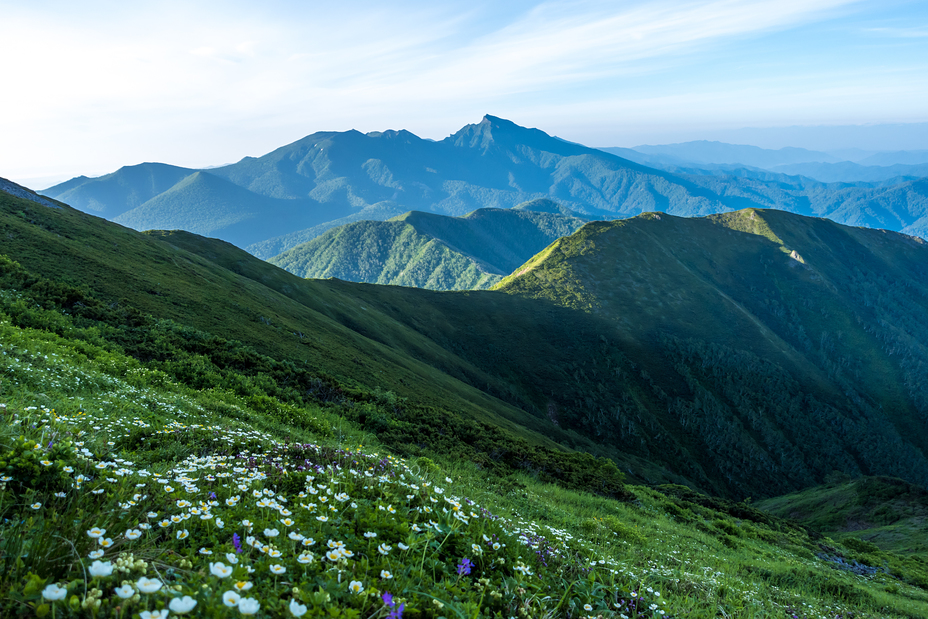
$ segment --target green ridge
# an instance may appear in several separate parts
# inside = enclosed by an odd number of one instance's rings
[[[57,210],[11,204],[5,222],[9,252],[27,268],[84,284],[109,304],[124,298],[135,308],[256,347],[261,353],[300,362],[347,383],[390,391],[418,406],[415,419],[393,420],[376,430],[397,446],[412,436],[461,443],[440,429],[450,423],[490,423],[534,445],[583,451],[612,459],[633,481],[680,483],[734,499],[782,494],[819,483],[835,469],[850,475],[891,475],[924,485],[926,447],[924,358],[925,291],[918,265],[925,263],[925,243],[899,234],[847,227],[775,211],[757,211],[700,219],[680,219],[657,213],[619,222],[592,222],[550,246],[529,271],[508,279],[495,291],[438,292],[327,280],[302,280],[222,242],[180,232],[141,236],[65,209]],[[733,229],[748,223],[782,241]],[[475,458],[488,457],[494,450],[466,448]],[[78,236],[69,241],[61,231],[71,229]]]
[[[568,235],[582,224],[583,220],[573,217],[523,210],[480,209],[460,219],[426,213],[410,212],[385,222],[363,221],[341,226],[271,259],[271,263],[299,276],[311,278],[337,278],[350,281],[417,287],[438,290],[482,289],[491,287],[514,268],[558,237]]]
[[[0,257],[0,615],[6,617],[139,617],[190,612],[191,616],[299,616],[353,619],[401,614],[406,618],[543,616],[558,619],[597,616],[606,618],[829,617],[896,619],[928,617],[928,568],[922,558],[877,549],[863,541],[833,542],[744,503],[705,496],[680,485],[624,486],[614,464],[562,449],[509,423],[473,423],[474,392],[398,352],[418,340],[423,354],[440,354],[377,308],[361,293],[386,293],[391,302],[423,305],[420,321],[445,304],[473,320],[477,300],[491,321],[471,323],[507,341],[531,320],[544,321],[551,349],[534,352],[536,360],[573,345],[566,357],[595,348],[597,316],[543,303],[493,292],[446,293],[335,282],[316,286],[255,259],[226,243],[180,232],[143,235],[64,208],[51,208],[0,193],[0,227],[7,252],[23,264]],[[385,373],[403,364],[408,396],[384,389]],[[774,221],[770,227],[815,264],[824,254],[798,244]],[[482,394],[478,405],[499,411],[515,410]],[[308,337],[324,345],[328,358],[304,350]],[[300,318],[308,331],[298,334],[277,327]],[[354,353],[341,378],[325,373]],[[888,258],[898,251],[898,238],[888,238],[882,249]],[[482,332],[471,341],[496,355]],[[918,495],[903,484],[889,499]],[[425,407],[423,398],[439,398],[445,404]],[[882,481],[871,490],[901,485]],[[348,552],[331,554],[338,541]],[[577,369],[576,382],[593,367]],[[228,337],[238,331],[249,343]]]

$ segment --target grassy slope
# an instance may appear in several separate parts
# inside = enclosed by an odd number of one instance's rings
[[[223,243],[177,232],[166,237],[178,250],[151,241],[138,245],[143,263],[133,263],[135,252],[115,256],[107,226],[97,221],[93,242],[114,258],[112,264],[84,251],[80,242],[67,248],[88,261],[67,272],[50,247],[53,236],[26,225],[18,227],[25,244],[11,249],[34,269],[85,281],[110,300],[128,296],[140,307],[311,365],[327,373],[468,418],[500,424],[540,445],[549,441],[612,458],[637,480],[682,482],[732,497],[779,495],[818,482],[836,468],[850,474],[892,474],[917,482],[924,471],[924,430],[917,425],[924,383],[916,372],[922,350],[918,333],[923,290],[916,284],[869,290],[879,278],[897,277],[888,267],[916,261],[921,245],[885,238],[888,263],[877,252],[881,234],[785,216],[776,231],[808,258],[809,270],[764,235],[734,230],[738,222],[759,225],[777,214],[745,212],[717,220],[637,219],[621,224],[591,224],[550,248],[538,270],[560,287],[536,288],[552,298],[490,291],[443,293],[331,281],[305,282]],[[625,230],[634,236],[599,249],[604,260],[591,262],[605,278],[589,286],[565,268],[564,247],[582,256],[596,230]],[[844,242],[841,252],[857,256],[860,273],[812,269]],[[576,311],[593,306],[589,291],[613,306],[611,311]],[[824,275],[849,301],[840,303],[820,280]],[[177,280],[162,289],[137,280],[150,275],[157,281]],[[821,244],[786,237],[814,232]],[[602,272],[602,266],[628,270],[624,276]],[[869,307],[853,299],[875,294]],[[632,252],[631,260],[609,252]],[[888,350],[908,350],[901,359]],[[676,250],[682,260],[667,261]]]
[[[672,486],[658,491],[636,486],[634,502],[621,503],[540,483],[530,475],[502,479],[442,454],[407,462],[389,455],[364,431],[323,406],[259,408],[227,391],[194,389],[113,350],[90,344],[71,326],[62,337],[44,331],[16,328],[0,311],[0,444],[6,483],[0,487],[0,608],[5,616],[110,617],[164,608],[188,595],[196,603],[195,616],[241,614],[225,607],[221,596],[237,581],[252,583],[241,595],[260,604],[259,617],[286,616],[292,600],[311,617],[361,618],[390,611],[380,594],[391,592],[406,618],[525,616],[635,618],[771,617],[888,619],[928,617],[928,571],[922,560],[884,553],[890,570],[860,575],[838,568],[868,556],[740,504],[727,503]],[[342,541],[354,555],[338,563],[326,557],[326,540]],[[139,592],[142,577],[163,583],[156,593]],[[231,578],[221,578],[217,562],[229,567],[229,555],[236,560]],[[436,508],[463,506],[465,522]],[[53,584],[64,594],[60,602],[42,596]],[[86,534],[95,527],[102,528],[107,548]],[[285,537],[292,532],[314,540],[309,546]],[[314,516],[331,503],[335,508],[322,523]],[[128,589],[128,600],[115,595],[121,581]],[[258,505],[254,490],[276,508]],[[125,569],[107,576],[109,566]]]
[[[773,514],[799,522],[813,530],[841,541],[849,540],[850,544],[862,550],[871,552],[875,549],[855,541],[860,539],[881,549],[924,556],[928,551],[928,491],[898,479],[879,477],[868,477],[855,480],[840,481],[759,502],[757,507]]]
[[[835,468],[857,475],[882,471],[924,484],[926,434],[917,421],[925,415],[924,338],[922,317],[926,315],[926,293],[918,265],[924,263],[925,243],[883,231],[858,230],[772,211],[747,211],[700,220],[644,217],[618,222],[590,224],[541,253],[501,285],[502,296],[492,291],[446,294],[333,284],[366,299],[370,305],[423,334],[480,371],[465,380],[559,426],[594,438],[639,478],[658,483],[664,473],[640,468],[622,458],[631,455],[660,466],[703,488],[737,497],[768,496],[821,482]],[[427,360],[441,368],[440,357]]]
[[[0,536],[0,592],[5,616],[37,615],[91,616],[95,606],[103,616],[166,607],[173,597],[192,596],[200,613],[228,612],[219,597],[232,583],[211,574],[210,564],[236,551],[230,534],[237,532],[246,548],[232,577],[254,583],[245,595],[260,603],[263,617],[285,614],[291,598],[307,606],[307,616],[363,617],[388,613],[379,594],[390,590],[405,606],[405,617],[546,615],[620,617],[638,599],[637,617],[657,617],[650,604],[672,617],[836,617],[928,617],[928,574],[923,561],[814,539],[792,525],[764,515],[746,505],[710,499],[680,487],[635,488],[636,502],[621,503],[540,483],[540,471],[504,478],[440,450],[408,464],[382,455],[366,426],[354,426],[359,407],[374,413],[392,402],[388,393],[338,405],[274,401],[174,379],[151,363],[126,357],[107,339],[113,332],[80,318],[88,309],[105,315],[129,303],[50,304],[40,307],[15,291],[3,290],[0,317],[0,397],[2,466],[10,478],[0,490],[4,534]],[[143,300],[134,285],[159,291],[149,307],[162,312],[183,299],[184,270],[202,287],[217,285],[221,277],[235,283],[240,304],[261,289],[267,301],[285,304],[272,290],[299,281],[224,244],[179,233],[163,235],[177,247],[166,254],[163,243],[65,209],[55,210],[0,195],[8,246],[55,278],[84,277],[88,287],[107,288],[86,273],[124,277],[126,294]],[[250,492],[257,489],[292,508],[295,529],[317,540],[344,540],[356,556],[336,570],[318,549],[308,567],[298,561],[299,545],[263,536],[263,528],[287,528],[277,513],[257,505]],[[298,506],[308,498],[296,495],[311,480],[321,491],[348,492],[355,504],[339,509],[323,524]],[[98,560],[120,562],[128,571],[111,577],[92,574],[88,553],[101,547],[85,531],[101,526],[115,542]],[[486,516],[481,507],[500,519],[469,515],[466,527],[446,513],[422,512],[447,496]],[[131,590],[142,575],[171,586],[121,602],[113,588],[124,579]],[[245,449],[241,470],[269,475],[245,480],[247,494],[217,475]],[[884,561],[889,571],[857,576],[838,567],[872,556]],[[259,538],[285,550],[276,559],[245,545],[248,518]],[[288,291],[322,306],[339,304],[339,294],[298,287]],[[189,512],[212,491],[218,494],[210,521]],[[189,340],[201,337],[189,329],[137,320],[135,330],[176,329]],[[42,599],[42,589],[56,582],[67,592],[62,603]],[[64,267],[40,260],[51,245],[70,258]],[[180,293],[157,285],[164,267],[178,282]],[[120,243],[135,242],[140,252],[109,259]],[[55,294],[55,285],[37,280],[27,294]],[[157,519],[186,513],[192,519],[162,528]],[[134,542],[122,536],[127,528],[152,523]],[[154,482],[142,469],[174,479],[172,490]],[[60,333],[16,327],[11,322],[27,320]],[[368,466],[387,480],[366,483],[361,471]],[[438,533],[416,533],[430,519],[437,520]],[[209,315],[201,328],[230,330]],[[206,261],[179,248],[186,242],[211,259]],[[455,573],[465,557],[474,564],[470,575]],[[242,369],[238,380],[254,388],[252,370]],[[301,468],[308,461],[323,466],[309,478]],[[361,595],[347,589],[355,579],[365,588]],[[232,507],[225,500],[236,493],[246,498]],[[335,313],[352,311],[346,295]],[[270,575],[271,564],[287,568],[283,575]],[[392,546],[384,556],[377,549],[379,542]],[[106,475],[99,472],[105,461],[114,469]],[[258,328],[254,338],[272,335]],[[531,577],[514,569],[522,563]]]
[[[517,419],[526,415],[422,363],[401,350],[391,348],[391,340],[403,339],[407,350],[427,356],[438,347],[385,317],[374,315],[353,298],[300,279],[257,260],[225,242],[206,240],[186,233],[167,234],[171,244],[160,241],[165,234],[144,235],[69,209],[53,210],[1,194],[0,203],[4,210],[3,233],[8,239],[3,251],[29,269],[63,281],[88,287],[91,292],[110,302],[124,299],[139,310],[199,328],[255,346],[256,350],[303,361],[326,372],[367,386],[393,390],[402,397],[414,396],[424,403],[450,405],[467,414],[513,428],[508,418]],[[210,257],[205,258],[182,249],[185,240]],[[547,442],[537,434],[533,441]]]
[[[924,379],[917,366],[893,355],[891,340],[923,360],[920,320],[928,311],[928,299],[920,269],[928,251],[922,242],[883,231],[846,228],[828,221],[801,219],[781,212],[749,210],[695,221],[654,215],[618,222],[588,224],[572,237],[564,238],[499,285],[498,290],[580,309],[612,322],[623,338],[655,349],[653,364],[638,358],[670,397],[666,399],[674,421],[691,426],[678,434],[700,433],[706,422],[690,415],[684,401],[695,396],[711,411],[729,410],[728,422],[712,414],[720,425],[734,424],[727,445],[712,445],[713,438],[702,432],[710,450],[742,450],[740,470],[726,473],[744,476],[754,461],[780,460],[787,475],[802,474],[790,465],[810,457],[794,452],[787,456],[781,440],[795,441],[798,435],[830,437],[812,447],[814,454],[832,451],[831,460],[852,468],[891,465],[893,445],[909,443],[909,480],[917,481],[927,445],[918,421],[925,414]],[[834,419],[842,427],[837,433],[819,425],[822,417]],[[750,385],[762,375],[782,386]],[[875,442],[882,442],[885,455],[866,454]],[[854,441],[838,437],[856,424]],[[772,401],[788,391],[793,404]],[[671,353],[671,363],[660,360],[661,347]],[[844,444],[845,456],[834,453],[835,444]],[[745,387],[757,394],[744,398]],[[765,412],[780,421],[763,419]],[[780,428],[770,435],[770,423]],[[722,367],[729,378],[719,379]]]
[[[2,222],[4,235],[11,239],[5,250],[30,270],[83,286],[107,304],[136,309],[250,345],[259,352],[307,366],[316,372],[337,378],[344,386],[387,391],[406,402],[407,416],[382,418],[374,431],[390,439],[395,448],[415,453],[430,445],[447,444],[446,453],[461,449],[463,458],[489,459],[486,466],[541,467],[560,480],[587,474],[576,467],[589,465],[583,454],[573,456],[573,448],[604,455],[593,440],[563,430],[472,386],[479,372],[466,360],[448,354],[442,347],[374,309],[353,295],[357,291],[299,279],[224,242],[180,232],[143,235],[67,208],[55,210],[1,195],[0,206],[10,210]],[[658,479],[679,479],[665,474]]]

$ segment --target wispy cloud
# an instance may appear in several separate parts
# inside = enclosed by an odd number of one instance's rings
[[[13,155],[0,154],[0,166],[17,164],[31,157],[85,157],[87,144],[125,159],[128,152],[145,152],[128,160],[161,158],[192,165],[227,160],[279,145],[282,134],[294,139],[312,130],[409,128],[429,137],[440,137],[486,112],[515,115],[514,120],[529,123],[585,114],[589,124],[603,125],[620,113],[632,121],[709,117],[721,110],[755,125],[787,106],[796,115],[832,114],[827,105],[857,113],[861,106],[834,95],[805,96],[808,106],[802,109],[803,92],[838,92],[853,80],[835,81],[845,65],[817,66],[814,80],[801,55],[809,40],[800,36],[784,53],[798,59],[785,75],[757,74],[758,83],[746,87],[745,77],[713,74],[713,62],[749,50],[756,39],[814,25],[857,11],[862,4],[851,0],[742,0],[636,1],[576,0],[496,4],[479,1],[431,4],[410,0],[401,8],[374,3],[321,5],[273,0],[263,3],[204,4],[165,0],[156,4],[124,4],[116,11],[106,2],[91,0],[79,7],[62,2],[44,11],[25,3],[6,11],[0,25],[0,65],[6,84],[16,84],[16,96],[0,99],[0,132]],[[866,72],[856,63],[859,95],[871,105],[895,110],[926,93],[919,81],[889,83],[886,70]],[[870,28],[874,35],[922,40],[925,28]],[[196,162],[158,153],[200,153]],[[239,150],[219,154],[219,147],[240,139]],[[54,153],[36,145],[57,141]],[[780,60],[764,57],[765,69]],[[544,127],[556,131],[568,122]]]
[[[517,21],[476,37],[464,45],[433,58],[424,71],[408,72],[402,87],[415,89],[430,97],[457,97],[467,93],[511,93],[562,86],[639,72],[642,62],[692,53],[736,37],[744,37],[771,30],[789,27],[822,17],[828,11],[850,4],[849,0],[771,1],[723,1],[643,3],[630,6],[599,2],[543,3]],[[429,85],[441,84],[430,92]]]

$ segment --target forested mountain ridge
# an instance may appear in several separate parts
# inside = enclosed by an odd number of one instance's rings
[[[246,213],[255,221],[288,220],[291,227],[283,232],[267,227],[251,229],[229,219],[224,195],[232,192],[202,177],[195,183],[186,179],[197,171],[154,163],[128,167],[98,179],[74,179],[45,191],[45,195],[66,201],[79,209],[112,218],[123,216],[126,224],[137,228],[182,229],[196,222],[199,231],[248,248],[265,259],[311,239],[333,226],[361,219],[385,220],[411,210],[458,216],[483,208],[510,208],[529,200],[547,198],[590,219],[615,219],[655,210],[683,216],[697,216],[746,208],[776,208],[802,214],[830,217],[841,223],[895,229],[923,235],[928,193],[923,183],[913,182],[895,185],[892,191],[863,184],[826,184],[798,177],[752,178],[736,174],[717,176],[679,174],[653,168],[599,150],[574,144],[490,115],[440,141],[424,140],[407,131],[362,132],[317,132],[257,158],[248,157],[234,164],[200,171],[240,189],[233,201],[239,215]]]
[[[71,209],[0,180],[0,418],[0,442],[4,455],[2,545],[6,561],[0,582],[0,613],[4,616],[111,616],[138,612],[225,614],[237,598],[216,580],[230,575],[248,593],[238,603],[240,614],[331,616],[540,616],[565,619],[591,615],[640,617],[799,616],[904,619],[928,616],[928,572],[920,554],[925,536],[892,553],[854,537],[836,543],[744,503],[707,496],[680,485],[627,485],[612,461],[582,452],[599,452],[639,475],[694,484],[637,455],[647,451],[633,440],[610,447],[558,426],[556,408],[547,424],[462,381],[483,382],[488,392],[511,381],[500,358],[489,375],[463,357],[496,357],[504,340],[533,326],[538,346],[520,353],[516,373],[553,371],[553,377],[603,350],[606,323],[593,314],[494,291],[443,293],[406,288],[301,280],[222,241],[179,231],[142,234]],[[364,295],[402,309],[422,306],[422,333],[390,318]],[[272,539],[282,524],[305,553],[275,550],[247,535],[251,525]],[[345,553],[333,569],[334,550],[324,559],[304,550],[316,539],[343,539]],[[907,510],[919,495],[895,492],[886,508]],[[590,365],[574,369],[575,386],[590,392]],[[129,581],[115,568],[136,556]],[[850,513],[894,516],[866,505]],[[436,331],[423,321],[433,316],[448,323]],[[442,348],[460,342],[460,357]],[[91,552],[93,564],[74,560]]]
[[[780,469],[780,476],[812,479],[824,475],[818,456],[863,473],[878,461],[893,468],[907,460],[908,480],[925,485],[924,464],[928,440],[923,428],[928,415],[928,352],[925,328],[928,311],[928,245],[919,239],[885,231],[844,227],[827,220],[797,217],[783,212],[748,210],[693,220],[652,213],[621,222],[593,222],[550,247],[497,286],[496,290],[580,309],[614,323],[618,337],[643,348],[651,345],[653,360],[639,359],[662,393],[655,390],[668,413],[654,414],[670,423],[653,431],[684,437],[702,434],[700,450],[728,452],[739,465],[721,474],[725,477],[767,476],[765,469]],[[600,409],[600,419],[585,422],[591,427],[614,428],[628,422],[619,410]],[[806,454],[789,446],[801,436]],[[782,481],[770,476],[769,483],[777,486]]]
[[[408,286],[439,290],[481,289],[490,287],[556,239],[568,235],[585,223],[584,219],[553,213],[536,212],[517,207],[512,209],[480,209],[460,218],[413,211],[384,222],[362,221],[334,228],[309,242],[293,248],[268,261],[300,277],[319,278],[335,277],[349,281]],[[541,204],[537,201],[527,207],[560,210],[557,204]]]
[[[619,222],[591,222],[547,248],[490,291],[443,292],[326,280],[302,280],[225,243],[179,232],[142,235],[65,208],[52,209],[10,197],[3,200],[4,252],[31,270],[84,286],[118,308],[121,304],[256,346],[259,350],[368,387],[388,390],[409,401],[390,415],[365,416],[363,423],[381,439],[413,450],[418,441],[458,449],[486,465],[521,452],[488,449],[464,423],[481,423],[485,433],[496,427],[548,450],[560,446],[611,458],[635,480],[683,483],[730,498],[772,496],[818,483],[831,473],[893,475],[924,486],[928,443],[925,388],[926,244],[918,239],[886,231],[848,228],[826,220],[755,209],[691,220],[654,212]]]

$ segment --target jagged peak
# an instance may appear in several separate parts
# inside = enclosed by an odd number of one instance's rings
[[[479,123],[467,125],[444,140],[456,147],[473,148],[486,151],[495,145],[507,149],[516,146],[524,146],[563,155],[576,155],[590,153],[592,149],[554,137],[539,129],[525,127],[506,119],[486,114]]]

